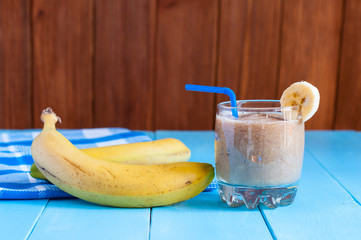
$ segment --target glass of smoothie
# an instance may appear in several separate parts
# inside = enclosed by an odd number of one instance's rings
[[[237,102],[237,107],[231,107],[230,102],[221,102],[217,106],[215,133],[216,176],[218,181],[220,198],[230,206],[235,207],[245,204],[248,209],[256,208],[260,202],[270,208],[289,205],[294,201],[301,175],[303,160],[305,131],[300,106],[293,106],[281,107],[280,100],[242,100]],[[232,113],[235,109],[238,113],[238,119]]]

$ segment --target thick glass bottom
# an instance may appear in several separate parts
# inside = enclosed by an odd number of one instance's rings
[[[276,208],[279,206],[286,206],[292,204],[296,195],[298,187],[298,182],[289,185],[285,185],[273,187],[253,187],[237,185],[232,185],[219,181],[218,182],[219,190],[219,194],[222,200],[227,203],[231,207],[236,207],[240,206],[244,204],[248,209],[254,209],[261,203],[270,208]]]

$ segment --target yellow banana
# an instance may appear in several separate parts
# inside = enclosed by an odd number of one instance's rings
[[[166,138],[166,139],[144,142],[125,144],[103,147],[89,148],[79,150],[86,154],[95,158],[110,161],[118,162],[128,164],[150,165],[166,163],[170,163],[186,161],[190,158],[190,149],[185,146],[181,141],[173,138]],[[46,178],[37,168],[34,163],[31,167],[30,174],[32,177],[46,180]]]
[[[195,196],[204,190],[212,180],[214,176],[214,170],[211,164],[191,162],[182,162],[166,164],[148,165],[138,165],[122,164],[115,162],[106,161],[92,157],[79,150],[67,139],[56,130],[55,125],[58,120],[58,116],[49,108],[43,111],[41,118],[44,123],[44,127],[42,131],[34,140],[31,147],[31,150],[34,161],[41,173],[45,176],[54,184],[69,194],[87,201],[103,205],[119,207],[148,207],[168,205],[189,199]]]

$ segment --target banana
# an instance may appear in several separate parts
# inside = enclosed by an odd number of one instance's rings
[[[86,154],[95,158],[104,160],[129,164],[149,165],[187,161],[191,156],[190,149],[185,146],[181,141],[173,138],[164,139],[146,142],[142,142],[109,146],[83,149],[79,150]],[[30,173],[31,177],[47,180],[45,176],[43,176],[34,163],[31,167]]]
[[[47,180],[45,176],[41,173],[35,164],[34,163],[31,165],[30,174],[33,178],[41,179],[46,180]]]
[[[293,106],[299,106],[301,112],[302,118],[304,122],[308,120],[317,112],[319,105],[320,99],[320,95],[318,89],[314,86],[307,82],[303,81],[294,83],[287,88],[282,94],[280,102],[282,107]]]
[[[212,165],[204,163],[188,162],[182,162],[165,164],[149,165],[133,165],[107,161],[95,158],[86,154],[75,147],[72,143],[56,130],[55,125],[59,119],[49,107],[42,113],[41,118],[44,123],[43,131],[34,139],[31,147],[31,151],[35,164],[43,175],[51,182],[66,192],[74,196],[87,201],[107,206],[122,207],[149,207],[169,205],[189,199],[202,192],[210,183],[214,177],[214,170]]]
[[[142,142],[111,146],[85,149],[83,149],[83,152],[93,157],[103,159],[109,161],[119,162],[132,164],[149,165],[167,163],[186,161],[190,158],[190,151],[181,141],[172,138],[168,138],[164,139],[146,142]]]

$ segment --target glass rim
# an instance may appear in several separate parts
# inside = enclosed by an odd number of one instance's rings
[[[261,110],[268,111],[272,110],[274,111],[281,110],[279,111],[290,110],[299,110],[299,106],[294,106],[280,107],[282,106],[276,107],[253,107],[255,106],[249,107],[245,107],[239,106],[239,103],[257,102],[262,103],[262,102],[267,103],[279,103],[280,105],[280,100],[259,99],[258,99],[253,99],[255,100],[238,100],[236,101],[237,105],[237,107],[228,106],[224,106],[227,104],[231,105],[231,102],[229,101],[222,102],[217,104],[217,108],[228,110],[232,110],[233,109],[251,111],[253,110],[258,111],[263,111]]]

